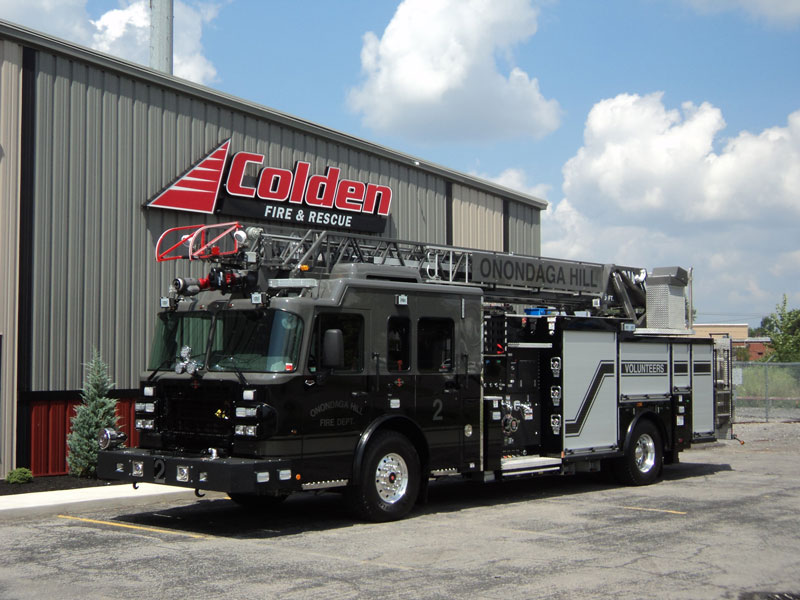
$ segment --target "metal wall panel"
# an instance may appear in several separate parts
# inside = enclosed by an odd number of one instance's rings
[[[244,117],[241,123],[234,123],[232,144],[236,151],[240,149],[265,155],[269,165],[291,169],[298,160],[311,162],[313,172],[322,174],[328,166],[342,169],[341,177],[391,186],[393,193],[392,213],[383,236],[387,237],[439,243],[444,243],[446,239],[445,179],[400,163],[370,154],[361,150],[310,135],[304,132],[250,117]],[[254,176],[258,173],[255,165],[249,165],[246,174]]]
[[[508,212],[508,230],[509,236],[508,250],[514,253],[532,256],[540,256],[541,252],[541,210],[534,206],[516,201],[510,200]]]
[[[30,468],[35,476],[63,475],[67,473],[67,465],[66,460],[67,448],[66,441],[75,407],[79,402],[75,400],[61,400],[57,401],[33,401],[30,406],[31,420],[31,459]]]
[[[205,117],[202,103],[183,102],[148,85],[62,57],[39,52],[37,58],[36,165],[34,223],[34,296],[32,382],[34,391],[80,389],[83,379],[83,366],[95,346],[112,369],[112,376],[118,388],[133,388],[146,360],[148,333],[154,321],[159,294],[165,291],[179,268],[172,262],[158,269],[152,256],[155,240],[165,228],[187,223],[178,213],[143,210],[141,205],[208,150]],[[153,103],[160,100],[175,110],[165,110]],[[191,223],[204,221],[196,215],[191,215]]]
[[[159,298],[176,275],[202,275],[203,266],[173,262],[156,264],[153,257],[155,241],[167,227],[224,220],[191,213],[142,208],[143,205],[221,142],[231,137],[234,150],[250,150],[268,155],[271,165],[292,169],[296,160],[308,160],[319,174],[329,165],[342,168],[342,176],[389,185],[394,191],[392,215],[385,236],[442,243],[446,241],[445,179],[407,165],[258,117],[55,54],[37,52],[36,159],[34,225],[34,294],[32,384],[34,391],[80,389],[83,378],[83,366],[95,346],[112,369],[117,388],[134,388],[145,363]]]
[[[457,246],[494,251],[503,251],[503,199],[480,190],[461,185],[453,184],[453,244]]]
[[[36,400],[31,403],[31,461],[30,468],[35,476],[68,475],[67,453],[67,438],[71,430],[71,421],[75,414],[75,409],[81,402],[76,399],[62,399]],[[138,443],[138,432],[132,427],[135,413],[135,399],[118,399],[116,407],[116,414],[118,418],[118,429],[127,435],[126,447],[136,447]]]
[[[17,374],[16,370],[19,273],[19,196],[22,52],[22,46],[0,39],[0,270],[3,274],[3,284],[0,288],[0,422],[0,478],[4,478],[15,465],[15,445],[14,426],[16,422]]]

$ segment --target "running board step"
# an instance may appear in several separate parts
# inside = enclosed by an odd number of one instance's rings
[[[542,457],[532,456],[501,458],[501,471],[505,473],[520,471],[530,472],[537,471],[554,470],[560,468],[563,459],[557,458]]]

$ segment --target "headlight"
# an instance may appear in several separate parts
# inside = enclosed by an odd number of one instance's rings
[[[99,432],[98,439],[98,443],[101,450],[106,450],[110,448],[114,448],[124,443],[127,437],[123,432],[119,432],[110,428],[105,428]]]
[[[257,434],[257,425],[235,425],[235,434],[238,435],[255,437]]]
[[[155,403],[151,402],[135,402],[135,412],[154,413],[155,411]]]
[[[143,430],[154,430],[154,419],[135,419],[135,428]]]
[[[154,387],[152,386],[145,386],[143,389],[143,396],[148,397],[153,397],[154,395]]]
[[[257,407],[236,407],[235,416],[238,418],[253,418],[257,417]]]

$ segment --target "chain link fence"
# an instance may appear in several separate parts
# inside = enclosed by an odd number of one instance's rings
[[[774,421],[800,421],[800,363],[740,362],[733,362],[732,374],[734,414],[733,418],[735,423]]]

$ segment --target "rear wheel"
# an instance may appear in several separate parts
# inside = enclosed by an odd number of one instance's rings
[[[660,433],[654,424],[648,420],[643,420],[638,423],[634,429],[630,443],[623,457],[617,459],[615,466],[615,473],[620,482],[630,485],[646,485],[655,482],[661,475],[663,464],[663,446]]]
[[[407,438],[394,431],[384,431],[376,434],[367,448],[362,465],[360,484],[351,487],[348,491],[350,505],[357,516],[366,520],[380,522],[400,519],[412,509],[418,495],[420,483],[420,467],[418,455],[414,447]]]

